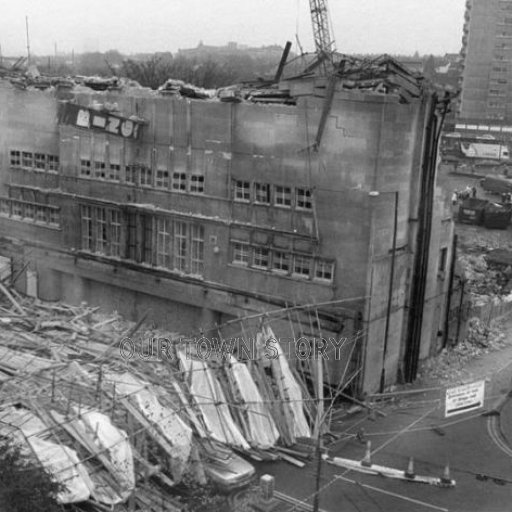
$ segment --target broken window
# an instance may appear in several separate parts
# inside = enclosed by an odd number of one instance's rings
[[[138,181],[137,175],[138,167],[137,165],[127,165],[125,168],[126,175],[125,179],[126,183],[135,185],[139,182]]]
[[[187,187],[187,178],[186,173],[180,172],[174,172],[172,176],[172,188],[173,190],[182,191],[186,191]]]
[[[300,188],[296,188],[296,207],[299,209],[312,209],[312,204],[311,193],[310,189]]]
[[[293,270],[293,274],[299,277],[309,278],[310,274],[311,260],[308,256],[295,255],[294,257]]]
[[[316,260],[315,265],[315,278],[318,279],[327,281],[332,282],[334,275],[334,263],[329,261],[321,260]]]
[[[105,169],[106,167],[105,162],[101,161],[95,161],[94,164],[94,177],[100,179],[105,179],[106,175]]]
[[[254,197],[255,202],[262,204],[270,204],[270,184],[258,183],[256,182],[254,185],[255,199]]]
[[[141,166],[140,169],[140,185],[143,186],[147,187],[151,187],[153,184],[152,176],[153,176],[151,168],[146,166]]]
[[[35,153],[35,169],[44,171],[45,169],[46,171],[46,154],[39,153]]]
[[[155,186],[158,188],[168,189],[169,187],[169,171],[164,169],[158,169],[156,173],[156,179]]]
[[[243,201],[247,202],[250,201],[250,182],[238,180],[234,180],[234,199],[238,201]]]
[[[248,243],[242,242],[232,242],[232,263],[244,265],[248,265],[249,261],[250,247]]]
[[[21,151],[15,150],[11,150],[10,153],[10,163],[11,167],[20,167],[21,165]]]
[[[265,247],[255,247],[253,251],[253,267],[258,268],[264,269],[268,269],[269,263],[269,249]]]
[[[47,155],[47,168],[49,172],[58,172],[59,168],[59,157],[56,155]]]
[[[290,269],[290,256],[288,253],[281,251],[273,251],[272,260],[272,269],[279,272],[288,273]]]
[[[193,224],[190,226],[191,238],[191,268],[190,270],[192,274],[201,275],[203,274],[204,266],[204,230],[203,226]]]
[[[80,175],[84,177],[90,177],[91,175],[91,160],[81,159],[80,162]]]
[[[31,169],[34,165],[33,164],[33,153],[29,152],[23,152],[22,155],[22,167]]]
[[[120,179],[120,168],[121,168],[120,164],[112,163],[110,163],[109,166],[108,172],[107,179],[111,181],[119,181]]]
[[[191,176],[190,181],[190,192],[193,193],[203,193],[204,191],[204,176],[195,174]]]
[[[275,205],[280,206],[291,207],[291,187],[277,186],[276,185],[274,197]]]

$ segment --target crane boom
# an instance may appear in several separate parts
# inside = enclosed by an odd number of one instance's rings
[[[309,0],[312,19],[313,30],[316,52],[318,57],[324,57],[331,54],[335,50],[334,46],[334,42],[331,36],[329,26],[327,0]]]

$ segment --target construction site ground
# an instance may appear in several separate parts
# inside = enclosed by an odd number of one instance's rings
[[[424,374],[414,384],[398,388],[388,395],[369,397],[376,413],[360,407],[354,408],[354,413],[339,418],[331,427],[332,439],[328,435],[325,447],[330,457],[341,457],[359,461],[364,459],[367,441],[371,441],[371,463],[406,471],[412,456],[414,471],[418,476],[443,477],[448,463],[450,478],[456,480],[455,488],[446,488],[379,476],[372,476],[324,462],[321,469],[320,488],[320,510],[352,512],[431,510],[458,512],[502,512],[509,509],[512,478],[510,470],[512,451],[512,402],[508,395],[512,389],[512,317],[500,322],[499,330],[504,340],[490,349],[462,357],[455,352],[443,361],[443,372],[424,370]],[[258,469],[276,476],[277,488],[287,499],[290,506],[287,510],[311,510],[315,489],[316,463],[313,459],[305,468],[298,469],[283,463],[261,465]],[[485,379],[485,399],[483,408],[448,418],[444,418],[444,398],[447,388]]]

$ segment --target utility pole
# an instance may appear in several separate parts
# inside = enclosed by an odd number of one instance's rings
[[[313,512],[319,512],[320,496],[321,470],[322,466],[322,427],[324,412],[324,400],[323,363],[323,359],[318,352],[315,345],[314,357],[317,359],[317,411],[317,415],[315,424],[316,444],[316,453],[317,463],[315,485],[315,491],[313,505]]]
[[[29,33],[28,16],[26,16],[26,35],[27,53],[27,65],[30,66],[30,48],[29,37]]]

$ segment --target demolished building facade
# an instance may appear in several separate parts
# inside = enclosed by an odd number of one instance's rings
[[[304,333],[309,336],[359,338],[359,347],[348,356],[360,369],[355,392],[374,391],[402,379],[413,381],[419,360],[437,351],[442,336],[449,279],[453,225],[442,194],[436,187],[437,138],[442,115],[437,96],[419,79],[388,58],[370,65],[351,64],[327,77],[312,73],[294,77],[286,76],[267,95],[258,89],[244,99],[233,96],[230,101],[169,96],[138,88],[97,92],[81,87],[42,91],[17,88],[7,81],[0,83],[0,254],[10,262],[18,289],[46,300],[60,300],[73,304],[86,301],[137,319],[150,310],[147,319],[175,331],[206,332],[233,319],[271,310],[315,304],[318,312]],[[276,321],[273,327],[278,337],[292,337],[293,322],[305,323],[295,314],[292,321]],[[340,378],[337,361],[329,361],[332,382]]]

